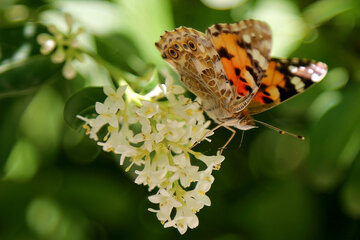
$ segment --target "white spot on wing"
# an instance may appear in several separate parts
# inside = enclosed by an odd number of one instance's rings
[[[267,61],[261,53],[256,49],[252,49],[251,53],[253,58],[253,59],[258,61],[260,66],[262,69],[266,69],[267,67]]]
[[[241,37],[243,37],[243,39],[246,43],[250,43],[251,41],[251,39],[249,35],[247,34],[245,34]]]
[[[291,65],[288,67],[290,72],[294,74],[298,71],[298,68],[295,66]]]
[[[251,81],[251,86],[252,84],[253,86],[255,81],[251,74],[250,74],[247,70],[244,75],[245,79],[250,80],[251,80],[250,83]]]
[[[303,81],[302,81],[300,77],[295,76],[295,78],[294,76],[291,80],[291,82],[295,87],[295,89],[299,91],[304,89],[305,85]]]
[[[322,80],[323,79],[323,75],[321,74],[315,73],[311,75],[311,80],[314,82],[318,82]]]
[[[318,63],[318,65],[312,64],[310,65],[311,69],[315,72],[311,75],[311,80],[314,82],[318,82],[322,80],[325,76],[327,72],[326,64]],[[326,67],[320,67],[324,65]],[[320,65],[321,64],[323,65]],[[321,66],[318,66],[319,65]]]

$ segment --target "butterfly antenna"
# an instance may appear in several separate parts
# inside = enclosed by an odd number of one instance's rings
[[[254,119],[255,122],[262,124],[262,125],[278,132],[283,135],[286,134],[300,139],[303,140],[305,139],[305,137],[291,133],[278,128],[264,122],[257,120]]]
[[[241,140],[239,146],[240,149],[241,147],[243,142],[245,130],[243,130],[242,133]]]

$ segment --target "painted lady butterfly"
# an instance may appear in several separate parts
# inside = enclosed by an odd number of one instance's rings
[[[321,62],[295,58],[287,59],[271,58],[270,54],[272,42],[272,36],[270,28],[265,22],[251,19],[232,24],[216,24],[207,29],[205,34],[190,28],[180,27],[170,32],[166,32],[155,45],[161,53],[163,58],[179,73],[182,83],[193,93],[202,100],[203,108],[211,118],[219,124],[216,128],[223,126],[232,131],[232,136],[222,148],[223,150],[236,133],[233,127],[243,130],[254,128],[256,122],[269,126],[269,125],[253,119],[250,115],[254,115],[269,109],[302,92],[313,84],[322,80],[327,72],[327,65]],[[271,126],[282,134],[286,132]]]

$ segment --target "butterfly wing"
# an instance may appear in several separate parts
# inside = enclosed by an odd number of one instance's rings
[[[270,53],[272,41],[271,31],[268,25],[264,22],[250,19],[251,20],[245,20],[238,23],[230,24],[216,24],[207,29],[206,34],[211,41],[219,55],[227,77],[234,89],[231,96],[228,96],[233,100],[232,104],[234,108],[233,112],[239,112],[246,106],[257,91],[267,68],[270,57]]]
[[[292,58],[294,59],[282,59],[272,58],[269,64],[264,78],[258,91],[246,109],[247,113],[252,114],[256,114],[269,109],[277,105],[302,92],[313,84],[322,80],[325,76],[327,72],[327,65],[323,63],[304,59]]]
[[[227,111],[225,106],[228,106],[230,98],[225,97],[231,95],[232,88],[228,81],[222,64],[219,55],[209,39],[202,33],[190,28],[180,27],[170,32],[166,32],[155,45],[162,54],[162,56],[179,74],[182,82],[188,89],[203,100],[204,108],[215,121],[220,117],[228,117],[232,114]]]

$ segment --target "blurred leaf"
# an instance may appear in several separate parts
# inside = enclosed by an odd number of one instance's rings
[[[82,170],[80,171],[68,171],[63,174],[65,174],[61,189],[58,193],[58,197],[68,204],[72,205],[77,204],[90,215],[96,216],[100,219],[101,223],[107,222],[107,224],[113,225],[118,227],[122,227],[129,224],[126,219],[121,216],[129,216],[134,213],[133,205],[137,205],[133,201],[133,197],[128,196],[129,188],[126,184],[122,185],[118,177],[111,176],[108,172],[92,171],[85,172]],[[134,191],[130,193],[135,194]]]
[[[352,217],[360,219],[360,155],[358,155],[358,156],[354,163],[353,167],[350,172],[342,191],[343,204],[346,212]],[[360,133],[358,136],[358,146],[360,146]]]
[[[139,92],[140,93],[145,94],[149,92],[155,88],[155,86],[159,84],[160,82],[159,74],[157,69],[149,69],[149,70],[145,72],[142,76],[132,79],[134,80],[127,81],[128,83],[135,92]]]
[[[337,67],[330,69],[326,77],[325,81],[320,82],[319,86],[323,88],[325,90],[335,90],[339,89],[343,87],[348,83],[349,79],[349,74],[348,70],[343,67]]]
[[[307,22],[311,24],[316,26],[320,25],[324,22],[329,20],[335,16],[344,12],[354,7],[356,3],[356,1],[352,0],[341,0],[343,1],[335,0],[319,0],[321,1],[317,1],[310,5],[304,10],[303,14],[306,21]]]
[[[101,36],[95,37],[96,46],[99,56],[113,65],[119,67],[120,69],[140,75],[145,71],[146,64],[140,59],[138,51],[132,42],[126,37],[120,34],[112,34],[114,35]]]
[[[63,121],[62,116],[64,104],[62,97],[55,89],[47,84],[46,84],[40,88],[25,111],[20,122],[20,128],[22,133],[32,144],[38,148],[37,150],[42,152],[42,160],[47,162],[54,158],[59,148],[59,143],[62,136]]]
[[[51,77],[60,72],[61,65],[57,64],[53,64],[50,60],[50,57],[38,55],[19,62],[15,62],[7,65],[0,66],[0,98],[17,95],[21,95],[26,94],[33,91],[37,89]]]
[[[236,7],[241,4],[245,2],[247,0],[225,0],[227,1],[221,0],[201,0],[202,3],[208,7],[211,8],[219,10],[225,10],[230,9]]]
[[[26,96],[21,98],[12,98],[2,99],[0,102],[0,107],[2,114],[0,114],[0,162],[1,176],[3,167],[10,152],[15,144],[17,139],[18,125],[22,115],[31,100],[33,96]]]
[[[37,170],[39,165],[39,154],[36,148],[31,143],[24,139],[20,139],[13,148],[7,161],[5,167],[5,174],[3,179],[6,180],[27,181],[33,177]]]
[[[91,139],[82,131],[75,131],[69,127],[65,133],[64,142],[64,148],[67,155],[74,161],[81,164],[87,164],[91,162],[96,159],[100,152],[101,148],[95,141]]]
[[[130,1],[126,0],[118,0],[121,10],[123,10],[124,16],[123,20],[126,24],[126,32],[133,40],[138,49],[142,49],[140,53],[142,57],[146,62],[164,64],[162,59],[154,44],[159,40],[159,36],[163,34],[165,30],[170,30],[174,27],[172,17],[170,1],[156,0],[149,0],[145,1],[141,0],[134,0]]]
[[[33,199],[28,206],[26,210],[26,217],[27,223],[30,229],[43,239],[64,240],[83,240],[87,239],[85,236],[85,231],[89,224],[86,220],[85,216],[71,212],[67,209],[62,208],[55,200],[47,197],[40,196]]]
[[[105,100],[106,96],[103,91],[103,87],[89,87],[81,90],[70,97],[67,101],[65,105],[64,113],[64,117],[65,121],[69,124],[69,126],[76,130],[77,129],[82,126],[84,122],[76,117],[77,115],[86,116],[95,113],[95,102],[102,102]]]
[[[303,161],[307,152],[307,147],[306,142],[300,140],[291,136],[283,135],[285,136],[280,135],[276,132],[265,128],[260,128],[261,132],[255,140],[249,152],[249,161],[250,167],[254,175],[263,175],[274,177],[281,177],[294,171]],[[259,146],[263,146],[259,152]]]
[[[360,149],[355,137],[360,129],[360,111],[354,110],[360,108],[360,100],[359,89],[352,89],[352,90],[343,95],[343,99],[338,105],[331,109],[317,122],[311,135],[311,141],[310,154],[307,163],[307,165],[311,180],[314,185],[320,189],[327,190],[336,186],[343,176],[344,172],[352,163],[356,155]]]
[[[40,33],[47,31],[45,27],[41,25],[32,23],[24,23],[24,24],[0,27],[0,63],[4,63],[4,59],[8,62],[12,62],[17,60],[21,60],[29,56],[39,53],[40,46],[36,40],[36,36]]]
[[[86,28],[88,32],[99,34],[107,34],[120,31],[118,29],[122,29],[124,24],[126,24],[126,20],[121,19],[123,14],[119,11],[118,7],[112,3],[115,1],[70,1],[56,0],[51,2],[53,2],[55,6],[55,10],[51,11],[46,11],[41,13],[41,19],[48,23],[59,23],[59,21],[63,21],[63,13],[58,11],[58,8],[65,12],[72,14],[80,24]]]
[[[246,239],[267,240],[271,239],[282,240],[286,240],[290,239],[294,240],[313,239],[318,239],[315,237],[318,226],[317,226],[319,217],[312,197],[306,188],[300,183],[291,179],[286,179],[286,181],[267,181],[252,188],[250,192],[240,200],[234,208],[230,209],[231,213],[231,221],[237,222],[239,228],[245,228],[249,238]]]
[[[160,82],[158,71],[155,69],[153,69],[150,79],[146,82],[142,89],[143,89],[144,94],[145,93],[147,93],[154,89]]]
[[[44,198],[37,198],[30,203],[28,207],[26,216],[29,227],[34,231],[41,236],[45,237],[53,234],[60,223],[61,219],[61,211],[57,204],[53,200]]]
[[[322,93],[316,98],[308,109],[308,113],[307,113],[309,117],[313,122],[317,121],[328,111],[335,106],[340,102],[342,98],[342,94],[338,91],[326,91]]]

